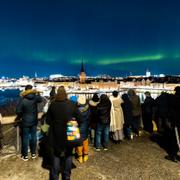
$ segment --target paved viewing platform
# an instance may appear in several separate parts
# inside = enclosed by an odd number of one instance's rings
[[[164,159],[165,154],[166,155],[165,151],[161,148],[155,143],[149,140],[149,136],[146,134],[144,134],[140,137],[136,137],[132,140],[125,140],[119,144],[114,144],[110,143],[109,151],[103,151],[97,152],[94,148],[90,147],[89,160],[83,164],[79,164],[74,158],[73,160],[77,167],[77,168],[72,170],[72,180],[176,180],[180,179],[180,163],[174,163],[170,161]],[[25,162],[20,159],[20,155],[15,153],[15,151],[8,151],[8,148],[13,148],[6,146],[0,156],[0,179],[5,180],[48,180],[48,170],[42,168],[41,165],[42,159],[39,157],[34,160],[30,159],[29,161]]]

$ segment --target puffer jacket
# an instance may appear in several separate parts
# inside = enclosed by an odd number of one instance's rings
[[[134,89],[129,89],[128,91],[128,95],[130,100],[132,104],[132,113],[134,117],[137,116],[141,116],[141,112],[142,114],[141,110],[141,106],[140,99],[138,95],[136,95],[136,93]]]
[[[110,124],[110,117],[111,103],[108,97],[106,96],[108,95],[102,94],[100,98],[100,102],[97,106],[98,122],[102,124]]]
[[[82,118],[82,122],[80,126],[80,131],[81,137],[83,141],[87,139],[88,137],[89,120],[90,111],[89,106],[88,104],[87,104],[83,105],[79,105],[79,106],[78,108],[81,114]]]
[[[27,90],[20,94],[22,96],[16,108],[16,113],[22,120],[22,127],[27,127],[35,125],[37,125],[38,121],[38,106],[37,108],[38,103],[42,102],[42,100],[43,100],[41,96],[36,94],[38,92],[34,90]]]
[[[98,120],[97,106],[99,102],[95,102],[92,100],[89,101],[90,111],[90,127],[94,129],[96,129],[97,124]]]

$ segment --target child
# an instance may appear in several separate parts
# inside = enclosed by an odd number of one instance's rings
[[[76,149],[76,152],[78,156],[77,160],[81,163],[86,162],[88,159],[88,136],[89,120],[89,112],[90,114],[89,106],[86,101],[86,100],[85,96],[80,95],[78,98],[78,107],[81,113],[82,117],[82,122],[80,126],[80,130],[81,138],[82,138],[83,142],[82,146],[78,146]]]

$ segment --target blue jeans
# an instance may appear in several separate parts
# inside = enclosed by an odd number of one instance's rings
[[[24,156],[28,156],[28,146],[30,145],[31,154],[36,154],[37,141],[37,137],[36,133],[37,131],[37,127],[36,125],[34,126],[26,127],[22,127],[22,155]]]
[[[97,124],[96,135],[96,148],[100,148],[101,146],[101,142],[103,146],[105,148],[109,147],[108,146],[109,140],[109,135],[110,125],[108,124],[103,124],[99,123]]]
[[[72,157],[71,155],[67,155],[69,156],[61,157],[54,156],[53,160],[53,164],[51,169],[50,172],[50,180],[59,180],[59,175],[61,172],[62,178],[62,180],[70,180],[71,171],[72,165]]]

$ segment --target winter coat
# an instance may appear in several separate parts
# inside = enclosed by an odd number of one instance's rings
[[[152,119],[154,117],[154,113],[155,101],[152,97],[146,97],[146,99],[145,99],[143,104],[142,105],[142,114],[148,116],[150,116]]]
[[[94,129],[96,129],[97,124],[98,120],[97,106],[99,102],[95,102],[92,100],[89,101],[90,111],[90,127]]]
[[[54,152],[54,154],[58,156],[61,152],[65,152],[69,150],[69,148],[67,145],[67,133],[66,135],[67,122],[73,118],[75,118],[80,125],[81,121],[81,115],[76,105],[69,100],[67,99],[64,100],[60,98],[59,100],[57,99],[54,100],[49,107],[47,114],[47,124],[51,125],[50,126],[49,133],[49,145],[53,148]]]
[[[21,95],[22,97],[19,102],[16,108],[16,113],[22,120],[22,127],[27,127],[31,126],[39,124],[38,123],[38,103],[42,102],[43,99],[42,98],[40,95],[36,95],[37,92],[34,90],[27,90],[21,93]]]
[[[100,101],[98,105],[97,106],[98,122],[102,124],[108,124],[106,125],[110,124],[110,117],[111,103],[108,97],[106,96],[108,95],[102,94],[100,98]]]
[[[121,105],[123,102],[123,101],[119,96],[117,97],[112,96],[110,97],[111,105],[111,115],[110,130],[111,132],[115,132],[115,131],[123,129],[124,119],[124,117]]]
[[[82,122],[80,126],[80,131],[81,137],[83,141],[87,139],[88,137],[89,120],[90,111],[89,106],[88,104],[87,104],[83,105],[79,105],[78,108],[81,114],[82,118]]]
[[[141,114],[141,106],[140,99],[138,95],[136,95],[135,91],[132,89],[128,90],[128,92],[129,98],[132,104],[132,113],[134,117],[142,115]]]
[[[157,97],[155,101],[156,107],[156,117],[159,118],[168,118],[169,114],[168,116],[169,112],[169,108],[168,105],[169,107],[169,101],[168,103],[169,99],[169,94],[165,93],[162,93],[161,95]]]
[[[171,98],[171,104],[170,102],[171,106],[168,108],[170,108],[171,116],[171,118],[169,118],[171,122],[173,127],[175,126],[180,127],[180,94],[174,94],[176,95],[172,95]]]
[[[131,126],[132,124],[133,119],[132,108],[132,104],[130,100],[129,99],[128,95],[127,94],[123,94],[122,97],[122,98],[124,102],[121,106],[122,106],[124,117],[125,125],[127,126]]]

